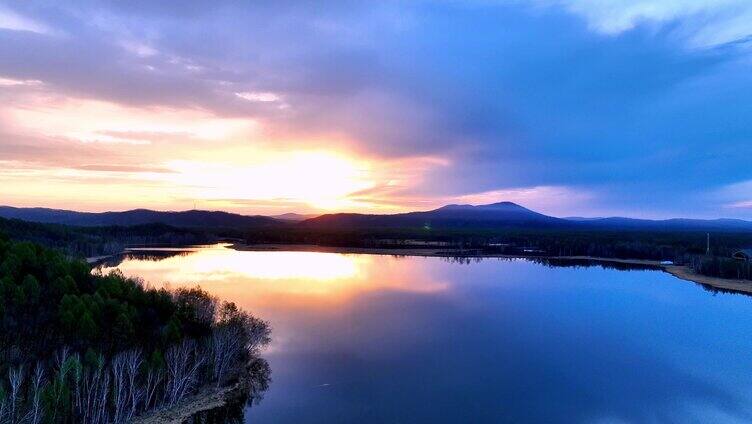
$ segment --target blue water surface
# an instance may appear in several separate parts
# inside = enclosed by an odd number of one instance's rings
[[[463,264],[435,258],[324,254],[296,256],[290,252],[240,252],[217,247],[203,265],[200,251],[155,262],[131,258],[118,265],[125,273],[182,285],[205,276],[202,287],[253,311],[272,323],[274,342],[263,355],[271,363],[273,381],[262,402],[246,409],[245,418],[248,423],[603,423],[642,422],[715,423],[752,421],[752,297],[735,294],[716,294],[662,272],[641,270],[623,271],[598,267],[550,267],[521,260],[486,260]],[[260,271],[265,265],[278,268]]]

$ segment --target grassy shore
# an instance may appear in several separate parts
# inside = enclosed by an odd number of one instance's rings
[[[233,244],[231,248],[244,251],[305,251],[350,254],[368,254],[398,256],[440,257],[453,257],[462,256],[496,258],[515,258],[528,259],[539,258],[548,259],[585,261],[654,267],[670,274],[680,279],[719,289],[752,295],[752,281],[728,279],[707,276],[698,274],[686,266],[672,265],[665,265],[653,260],[627,259],[580,256],[558,256],[550,257],[515,255],[489,254],[476,254],[458,249],[413,247],[407,248],[374,248],[340,247],[297,244],[298,245],[264,244],[247,245],[241,244]]]

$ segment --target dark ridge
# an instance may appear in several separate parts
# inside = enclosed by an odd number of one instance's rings
[[[328,214],[304,221],[299,225],[310,228],[351,229],[396,228],[469,229],[534,228],[557,228],[593,230],[640,230],[665,231],[752,231],[752,222],[736,219],[720,219],[710,220],[677,218],[664,220],[652,220],[617,217],[599,218],[558,218],[536,212],[512,202],[500,202],[486,205],[451,204],[429,211],[384,215],[347,213]]]
[[[377,228],[425,227],[430,228],[485,228],[508,227],[567,227],[573,225],[569,221],[541,214],[533,211],[511,202],[500,202],[494,204],[474,206],[470,205],[448,205],[430,211],[405,213],[388,215],[342,213],[325,215],[302,222],[301,226],[312,227]]]
[[[100,226],[133,226],[149,224],[161,224],[185,228],[217,228],[243,230],[271,228],[272,229],[296,224],[300,227],[337,230],[368,229],[378,228],[389,229],[403,228],[460,229],[549,228],[600,230],[700,231],[733,231],[752,232],[752,222],[738,219],[718,219],[710,220],[677,218],[662,220],[655,220],[618,217],[596,218],[559,218],[538,213],[512,202],[500,202],[486,205],[451,204],[433,210],[385,215],[378,214],[340,213],[322,215],[317,217],[291,213],[272,217],[256,215],[250,216],[218,211],[193,210],[173,212],[138,209],[120,212],[94,213],[42,208],[18,208],[0,205],[0,217],[35,222],[89,227]]]
[[[163,224],[178,227],[209,228],[234,228],[238,229],[267,227],[282,224],[283,221],[264,216],[248,216],[219,211],[210,211],[194,210],[175,212],[156,211],[145,209],[136,209],[127,211],[94,213],[42,208],[17,208],[5,206],[0,206],[0,217],[11,219],[20,219],[25,221],[80,226],[132,226],[150,224]]]

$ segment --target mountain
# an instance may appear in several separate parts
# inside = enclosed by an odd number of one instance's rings
[[[511,202],[500,202],[486,205],[448,205],[429,211],[383,215],[373,214],[341,213],[323,215],[315,217],[290,213],[273,217],[240,215],[226,212],[193,210],[178,212],[167,212],[141,209],[119,212],[92,213],[42,208],[18,208],[0,205],[0,218],[13,218],[32,222],[62,224],[78,226],[132,226],[148,224],[162,224],[185,228],[229,228],[241,230],[296,225],[306,228],[336,229],[415,228],[452,229],[555,228],[588,230],[641,231],[752,231],[752,222],[736,219],[722,219],[708,220],[679,218],[662,220],[637,219],[621,217],[593,218],[574,217],[570,218],[558,218],[536,212]]]
[[[18,208],[6,206],[0,206],[0,218],[18,219],[33,222],[62,224],[80,226],[131,226],[147,224],[165,224],[178,227],[227,228],[243,229],[279,225],[282,221],[263,216],[248,216],[219,211],[209,211],[193,210],[177,212],[169,212],[140,209],[118,212],[108,212],[96,213],[40,208]]]
[[[570,221],[593,221],[597,220],[604,219],[603,217],[587,217],[574,216],[570,217],[567,217],[561,218]]]
[[[470,228],[535,227],[564,227],[574,225],[568,221],[538,213],[511,202],[501,202],[492,204],[475,206],[471,205],[449,205],[425,212],[414,212],[385,215],[347,213],[329,214],[306,220],[299,225],[308,227],[323,228],[347,228],[351,229],[364,228],[401,228],[430,227],[435,229]]]
[[[752,231],[752,222],[735,219],[722,219],[708,220],[679,218],[663,220],[652,220],[617,217],[601,218],[586,218],[582,217],[558,218],[541,214],[511,202],[500,202],[486,205],[448,205],[430,211],[383,215],[346,213],[329,214],[304,221],[299,225],[316,228],[350,229],[381,228],[406,228],[429,227],[436,229],[456,229],[460,228],[487,229],[518,228],[558,228],[588,230],[600,230],[703,231]]]
[[[286,214],[273,215],[269,217],[278,220],[287,221],[298,222],[313,218],[320,216],[316,214],[306,214],[288,213],[284,213]]]

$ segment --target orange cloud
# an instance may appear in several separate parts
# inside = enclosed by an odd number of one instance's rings
[[[156,107],[131,107],[104,101],[55,96],[48,89],[27,93],[0,110],[0,117],[8,133],[0,141],[8,153],[0,174],[0,190],[5,202],[23,206],[49,206],[96,210],[147,207],[182,209],[198,204],[251,213],[277,212],[292,205],[303,211],[364,210],[393,211],[402,210],[404,206],[389,200],[389,196],[422,184],[424,172],[449,163],[441,157],[387,159],[368,156],[348,148],[349,141],[335,136],[330,139],[320,135],[292,140],[267,132],[255,120],[242,118],[219,118],[203,110]],[[245,96],[254,101],[273,102],[279,100],[268,93]],[[16,138],[24,141],[20,144],[8,141]],[[260,204],[266,205],[257,210],[250,209]]]

